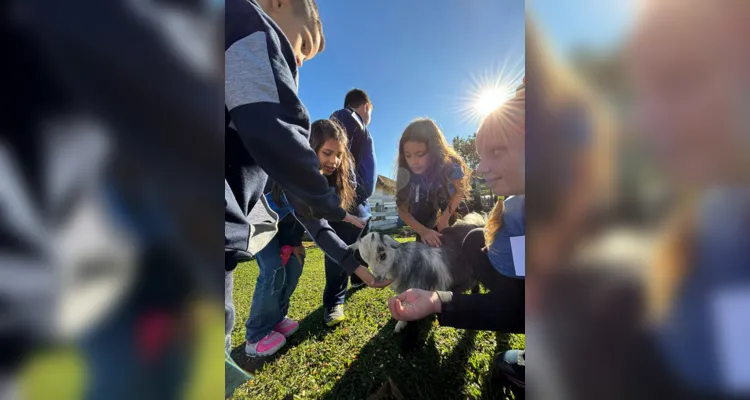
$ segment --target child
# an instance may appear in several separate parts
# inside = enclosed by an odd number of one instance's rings
[[[225,288],[225,348],[229,351],[234,318],[234,307],[232,301],[232,272],[239,262],[250,258],[266,246],[275,235],[278,217],[269,207],[263,194],[268,177],[281,184],[286,192],[313,208],[318,216],[335,221],[347,220],[362,228],[364,224],[359,218],[347,217],[346,211],[340,207],[340,199],[320,174],[318,157],[309,145],[309,116],[297,93],[298,67],[324,50],[324,38],[319,14],[314,0],[227,0],[225,6]]]
[[[286,344],[286,338],[298,330],[298,322],[286,317],[290,298],[295,289],[302,271],[304,249],[300,250],[303,231],[281,223],[277,236],[257,256],[260,272],[256,285],[250,315],[246,323],[246,353],[251,356],[267,356],[273,354]],[[293,216],[303,226],[328,257],[335,261],[350,276],[353,272],[371,287],[386,287],[388,282],[375,283],[375,278],[367,268],[360,266],[353,253],[324,220],[315,218],[310,207],[291,196],[287,197],[278,184],[270,183],[266,197],[271,208],[285,221],[289,221],[288,216]],[[345,131],[337,124],[329,120],[320,120],[312,123],[310,145],[318,154],[320,172],[341,199],[341,206],[349,210],[354,204],[356,183],[351,158],[347,149],[347,137]],[[282,250],[284,245],[290,245],[298,250],[284,263],[285,255]]]
[[[397,186],[398,190],[396,198],[399,216],[406,224],[416,231],[418,239],[438,248],[441,244],[439,232],[450,225],[453,217],[460,203],[470,188],[470,178],[465,163],[453,148],[449,146],[437,124],[429,118],[420,118],[409,124],[402,135],[399,145]]]

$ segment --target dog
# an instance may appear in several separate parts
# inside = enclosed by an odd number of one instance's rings
[[[468,266],[462,251],[463,240],[471,230],[486,226],[488,216],[477,213],[471,213],[457,221],[454,225],[443,230],[441,240],[443,246],[436,248],[422,242],[414,242],[400,243],[390,236],[379,232],[369,233],[350,246],[358,258],[371,268],[373,274],[378,280],[392,279],[391,287],[398,295],[411,288],[417,288],[432,291],[445,291],[462,292],[471,289],[473,293],[478,293],[478,281],[471,268]],[[397,334],[407,326],[406,321],[398,321],[394,330]]]

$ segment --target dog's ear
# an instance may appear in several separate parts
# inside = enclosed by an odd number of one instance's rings
[[[393,248],[397,248],[402,245],[401,244],[401,243],[395,240],[395,239],[388,235],[383,235],[383,240],[384,244]]]

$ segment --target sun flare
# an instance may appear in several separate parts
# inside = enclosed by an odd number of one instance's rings
[[[512,97],[512,91],[507,88],[501,87],[493,87],[481,91],[474,105],[474,110],[478,116],[483,117],[489,114],[506,101]]]
[[[489,68],[482,73],[470,76],[466,86],[465,95],[456,99],[456,109],[467,123],[476,124],[482,121],[487,115],[507,101],[515,96],[517,89],[522,82],[525,71],[523,67],[524,59],[520,58],[515,65],[503,64],[501,68]]]

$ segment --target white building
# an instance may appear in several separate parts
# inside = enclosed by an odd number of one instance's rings
[[[396,191],[396,181],[378,174],[375,193],[369,199],[372,213],[372,217],[370,225],[372,230],[379,231],[387,230],[395,228],[399,226],[399,220],[395,197]]]

